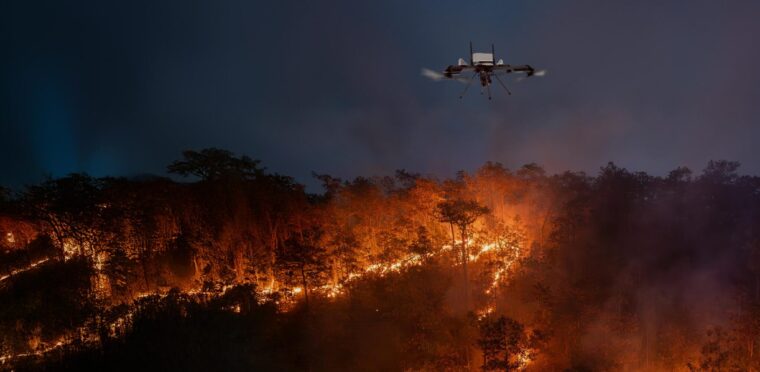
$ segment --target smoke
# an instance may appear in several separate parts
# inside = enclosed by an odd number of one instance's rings
[[[752,41],[759,28],[753,17],[759,5],[751,3],[715,4],[710,2],[611,4],[596,0],[565,4],[539,2],[521,5],[494,3],[466,9],[452,1],[409,5],[403,1],[368,4],[335,0],[321,5],[281,2],[262,5],[231,1],[208,5],[130,3],[124,6],[82,1],[63,6],[12,2],[2,17],[11,50],[1,67],[3,107],[5,143],[0,153],[7,183],[31,181],[44,172],[88,171],[99,175],[159,172],[184,149],[215,146],[261,158],[269,168],[308,182],[312,170],[327,169],[335,173],[356,175],[407,168],[444,177],[493,159],[512,167],[535,161],[557,171],[568,169],[591,171],[606,160],[660,174],[678,165],[698,166],[715,157],[742,160],[748,172],[760,171],[754,139],[760,89],[754,69],[760,56]],[[495,43],[497,57],[510,64],[528,64],[552,74],[513,86],[514,80],[504,81],[514,93],[508,97],[496,89],[493,103],[480,98],[476,88],[459,101],[460,84],[434,84],[420,76],[420,65],[440,69],[466,54],[469,40],[477,47]],[[67,148],[33,145],[45,127],[32,113],[56,110],[65,114],[69,124],[57,124]],[[54,103],[36,88],[23,92],[35,74],[57,83],[65,99]]]

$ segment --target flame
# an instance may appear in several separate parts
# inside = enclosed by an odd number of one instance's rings
[[[38,347],[36,350],[29,352],[16,354],[14,355],[9,354],[0,356],[0,364],[4,364],[18,358],[28,357],[35,356],[42,356],[46,354],[64,346],[70,343],[66,341],[66,339],[62,337],[47,346]],[[40,343],[40,345],[44,345],[44,343]]]
[[[469,256],[469,260],[474,262],[478,260],[482,254],[492,251],[497,247],[497,243],[489,243],[481,246],[481,247],[477,254],[470,254]],[[468,244],[472,244],[472,243],[471,239]]]
[[[517,356],[518,367],[516,367],[520,370],[527,368],[527,367],[532,361],[529,350],[522,350]]]
[[[493,306],[489,306],[484,309],[480,311],[477,312],[477,319],[480,320],[484,319],[486,317],[491,314],[495,311],[495,308]]]
[[[65,239],[62,246],[64,255],[64,259],[67,260],[77,255],[80,250],[81,247],[72,240],[70,239]]]
[[[369,264],[362,271],[350,273],[344,281],[317,287],[313,291],[329,298],[334,298],[345,294],[345,287],[348,283],[369,275],[376,275],[382,277],[392,273],[398,273],[409,268],[422,265],[428,260],[453,250],[454,246],[450,245],[443,245],[437,250],[425,254],[411,253],[391,262]],[[493,294],[500,283],[506,279],[510,269],[520,256],[520,247],[516,246],[505,247],[514,251],[515,255],[510,259],[504,259],[493,274],[492,279],[485,293],[491,296],[493,302]],[[42,356],[50,352],[75,342],[73,338],[59,338],[56,342],[46,346],[38,347],[35,351],[27,353],[0,355],[0,365],[18,358],[32,356]],[[476,253],[468,255],[470,262],[476,262],[503,247],[499,244],[494,242],[477,245],[474,239],[468,239],[468,243]],[[199,287],[184,291],[185,295],[206,299],[222,296],[239,282],[225,285],[216,290],[205,290]],[[134,309],[116,319],[107,326],[110,337],[116,337],[118,333],[125,330],[133,316]],[[269,285],[257,291],[257,299],[260,304],[269,301],[278,284],[273,279]],[[12,276],[33,269],[50,259],[46,258],[35,262],[24,268],[16,270],[0,278],[0,282]],[[64,244],[65,260],[79,253],[81,247],[67,240]],[[168,291],[141,292],[134,296],[135,300],[153,296],[164,298],[168,296]],[[296,302],[295,298],[285,298],[274,302],[286,312]],[[485,308],[476,311],[479,320],[495,312],[495,306],[490,302]],[[97,271],[102,271],[107,260],[106,256],[102,254],[95,254],[94,265]],[[521,369],[525,367],[530,361],[529,353],[525,351],[519,355]],[[297,286],[289,289],[295,296],[304,292],[304,287]],[[235,304],[226,309],[235,313],[241,313],[241,304]],[[82,325],[74,334],[87,334],[87,327]],[[90,342],[100,342],[97,335],[90,335]],[[101,280],[97,280],[97,287],[102,290],[104,285]],[[456,240],[454,244],[461,244],[461,240]]]
[[[50,260],[50,258],[44,258],[32,263],[26,267],[14,270],[7,274],[1,277],[0,278],[0,282],[10,278],[11,277],[24,272],[31,270],[40,265]]]

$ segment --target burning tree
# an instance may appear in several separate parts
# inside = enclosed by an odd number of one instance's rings
[[[459,230],[461,239],[460,250],[460,254],[463,273],[465,298],[467,306],[469,307],[468,270],[468,265],[469,255],[468,246],[469,230],[472,225],[479,217],[488,213],[489,209],[479,204],[473,200],[454,199],[445,201],[438,204],[436,208],[436,214],[440,222],[449,224],[452,240],[452,248],[456,248],[456,239],[454,229],[455,225]]]
[[[311,289],[325,282],[327,276],[329,271],[327,254],[325,249],[319,245],[319,240],[321,235],[321,231],[314,229],[308,229],[300,235],[291,238],[285,241],[277,251],[277,264],[284,275],[283,281],[291,288],[296,288],[301,287],[304,294],[305,301],[307,306],[309,301],[309,293]]]
[[[85,174],[72,174],[60,179],[49,179],[39,185],[29,186],[23,194],[21,202],[24,209],[32,218],[41,221],[48,227],[51,234],[60,248],[65,250],[66,242],[72,242],[76,252],[68,252],[81,255],[92,253],[92,248],[100,239],[97,227],[102,209],[102,205],[99,205],[100,181]],[[90,248],[88,252],[85,252],[85,247]]]

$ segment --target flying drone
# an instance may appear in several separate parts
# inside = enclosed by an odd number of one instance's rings
[[[472,43],[470,41],[470,61],[468,64],[464,59],[459,58],[457,65],[450,65],[442,72],[438,72],[427,69],[422,70],[423,75],[434,80],[455,80],[466,84],[464,91],[460,94],[459,99],[463,98],[475,77],[479,77],[481,88],[481,95],[484,87],[487,92],[489,101],[492,98],[490,88],[494,77],[510,96],[511,92],[499,77],[499,73],[507,74],[512,73],[526,73],[526,77],[537,76],[545,76],[545,70],[536,70],[529,65],[513,65],[505,64],[502,59],[496,60],[495,58],[494,47],[492,43],[490,53],[478,52],[473,52]],[[472,74],[469,78],[462,75],[472,72]]]

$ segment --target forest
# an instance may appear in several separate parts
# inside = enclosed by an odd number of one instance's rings
[[[760,371],[760,177],[739,174],[739,162],[710,161],[701,172],[679,167],[662,177],[631,171],[609,162],[594,174],[570,171],[551,175],[534,163],[511,170],[493,161],[445,180],[400,169],[393,175],[344,180],[325,174],[313,174],[323,188],[315,194],[289,176],[271,172],[257,160],[217,148],[186,151],[166,168],[170,176],[96,177],[77,173],[17,189],[0,188],[0,369],[10,370],[446,371]]]

